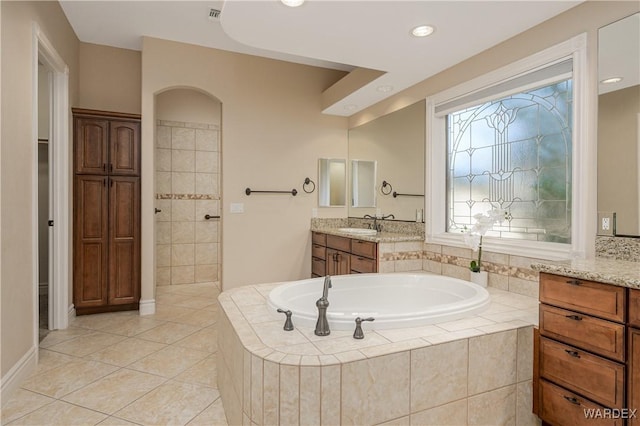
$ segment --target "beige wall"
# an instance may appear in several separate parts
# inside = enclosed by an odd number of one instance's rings
[[[342,76],[341,72],[294,64],[150,38],[143,40],[142,65],[142,117],[154,117],[154,95],[169,88],[197,88],[218,98],[222,104],[222,263],[222,284],[227,289],[250,283],[288,280],[306,277],[310,274],[310,238],[309,227],[312,209],[317,207],[317,193],[306,194],[301,190],[304,178],[317,176],[317,161],[319,157],[347,157],[347,119],[321,114],[321,93]],[[153,197],[154,191],[153,172],[154,120],[143,120],[142,177],[142,265],[142,299],[153,299]],[[258,190],[299,190],[298,196],[255,194],[247,197],[244,192],[246,186]],[[234,214],[229,212],[230,203],[244,203],[244,214]],[[330,209],[335,216],[346,216],[346,209]]]
[[[221,103],[217,100],[206,94],[192,89],[174,89],[162,93],[156,97],[155,110],[156,113],[155,118],[159,120],[184,122],[193,123],[203,123],[215,125],[220,125],[221,121]]]
[[[625,235],[640,235],[639,223],[638,198],[638,145],[640,141],[638,131],[640,112],[640,86],[636,85],[625,89],[607,93],[599,96],[598,131],[598,211],[608,211],[617,213],[617,233]]]
[[[2,63],[11,65],[2,67],[2,97],[1,112],[3,125],[1,131],[1,184],[0,193],[2,238],[1,243],[2,262],[1,281],[2,292],[1,311],[1,338],[2,342],[1,369],[3,377],[32,347],[36,340],[34,318],[34,282],[32,259],[32,240],[34,231],[32,227],[34,154],[36,135],[32,135],[33,112],[32,91],[33,56],[32,49],[32,25],[35,21],[69,67],[70,91],[70,104],[77,102],[78,86],[78,41],[57,2],[12,2],[2,1],[1,6],[1,47]]]
[[[79,93],[78,104],[71,104],[77,107],[90,109],[131,113],[141,113],[141,52],[137,51],[81,42],[79,46]]]

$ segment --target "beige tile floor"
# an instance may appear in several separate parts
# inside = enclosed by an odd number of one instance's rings
[[[52,331],[41,341],[38,367],[8,401],[2,401],[1,425],[228,425],[216,383],[217,331],[216,327],[218,286],[216,282],[200,284],[159,287],[156,294],[157,310],[155,315],[140,317],[136,311],[76,317],[67,330]]]

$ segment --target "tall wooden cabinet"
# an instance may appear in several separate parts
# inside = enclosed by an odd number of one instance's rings
[[[74,208],[73,227],[74,237],[73,282],[74,304],[78,315],[110,311],[138,309],[140,294],[140,115],[73,109],[74,119]]]

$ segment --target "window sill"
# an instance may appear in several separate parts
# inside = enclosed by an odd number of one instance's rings
[[[554,261],[559,261],[572,259],[576,257],[572,251],[572,246],[569,244],[504,239],[488,237],[483,237],[483,251],[531,258]],[[461,234],[442,233],[434,235],[427,236],[426,241],[428,243],[467,248],[469,248]]]

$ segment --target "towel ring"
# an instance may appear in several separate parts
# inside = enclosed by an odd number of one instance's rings
[[[316,184],[310,178],[306,177],[303,184],[303,188],[304,192],[308,193],[312,193],[314,192],[316,188]],[[306,186],[310,184],[314,185],[310,191],[307,190]]]
[[[391,193],[393,190],[392,185],[388,182],[386,180],[382,182],[382,185],[381,190],[382,194],[387,195],[391,194]],[[387,192],[385,192],[385,189],[388,185],[389,188]]]

